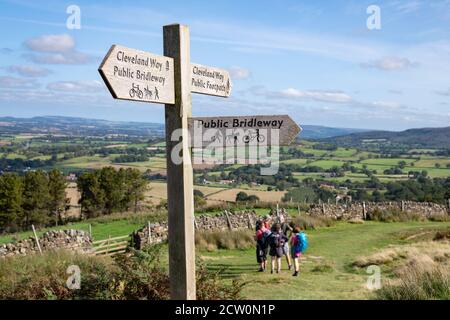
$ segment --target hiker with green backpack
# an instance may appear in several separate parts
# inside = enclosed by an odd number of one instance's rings
[[[293,231],[293,233],[291,237],[291,255],[294,261],[294,266],[295,270],[293,276],[298,276],[299,272],[299,260],[301,256],[308,246],[308,242],[307,237],[305,233],[301,231],[299,227],[295,227]]]

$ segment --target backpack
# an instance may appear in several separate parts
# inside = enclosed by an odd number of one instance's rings
[[[263,248],[267,248],[267,247],[269,244],[269,240],[271,237],[272,236],[272,232],[268,229],[267,228],[265,232],[264,230],[263,236],[261,240],[261,241]]]
[[[285,242],[281,234],[276,233],[272,233],[271,236],[273,246],[277,248],[282,248],[284,246]]]
[[[297,239],[296,250],[299,250],[296,252],[305,252],[308,247],[308,242],[307,235],[303,232],[301,232],[297,234]]]

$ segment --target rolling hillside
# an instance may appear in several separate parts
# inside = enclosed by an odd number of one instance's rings
[[[445,127],[443,128],[431,128],[411,129],[399,132],[383,131],[374,131],[358,133],[354,133],[342,136],[323,139],[321,141],[335,143],[341,146],[359,146],[372,144],[406,145],[409,147],[446,149],[450,149],[450,127]]]

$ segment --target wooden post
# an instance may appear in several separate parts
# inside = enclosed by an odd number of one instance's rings
[[[404,212],[405,210],[405,204],[403,200],[401,202],[401,211]]]
[[[34,225],[32,225],[32,228],[34,235],[37,246],[40,253],[42,256],[42,250],[40,246],[39,239],[36,232]]]
[[[92,226],[93,225],[89,224],[89,235],[92,241]]]
[[[322,203],[322,214],[325,215],[325,210],[326,212],[325,208],[325,204]]]
[[[177,24],[163,26],[164,44],[164,56],[174,58],[175,104],[165,104],[165,111],[167,180],[168,207],[169,261],[170,289],[171,298],[178,300],[196,300],[195,265],[195,248],[194,229],[193,174],[188,134],[188,117],[191,117],[192,110],[191,105],[191,87],[190,44],[189,27]],[[181,142],[176,136],[172,142],[172,135],[175,131],[182,129]],[[174,157],[182,157],[181,163]]]
[[[301,214],[300,205],[299,203],[297,207],[298,211],[298,215],[300,215]]]
[[[277,202],[276,209],[276,216],[279,217],[279,205]]]
[[[363,206],[363,220],[366,220],[366,204],[363,200],[362,208]]]
[[[233,227],[227,211],[226,209],[224,212],[226,217],[228,226],[230,231],[231,231]]]
[[[250,213],[247,214],[248,220],[248,225],[249,229],[253,230],[251,229],[253,229],[253,225],[252,220],[250,216]]]
[[[151,244],[152,240],[151,229],[151,225],[149,220],[147,225],[148,229],[148,244]]]

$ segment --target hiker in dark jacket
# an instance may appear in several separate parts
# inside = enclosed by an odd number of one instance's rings
[[[264,272],[266,268],[266,264],[268,247],[268,234],[270,234],[270,230],[266,229],[264,225],[263,221],[259,220],[256,224],[256,232],[255,236],[256,246],[256,255],[258,264],[260,265],[259,272]]]
[[[284,254],[284,244],[289,240],[281,231],[281,225],[278,223],[273,226],[272,233],[269,238],[269,253],[271,257],[271,273],[273,273],[276,265],[276,271],[278,274],[281,270],[281,259]]]

